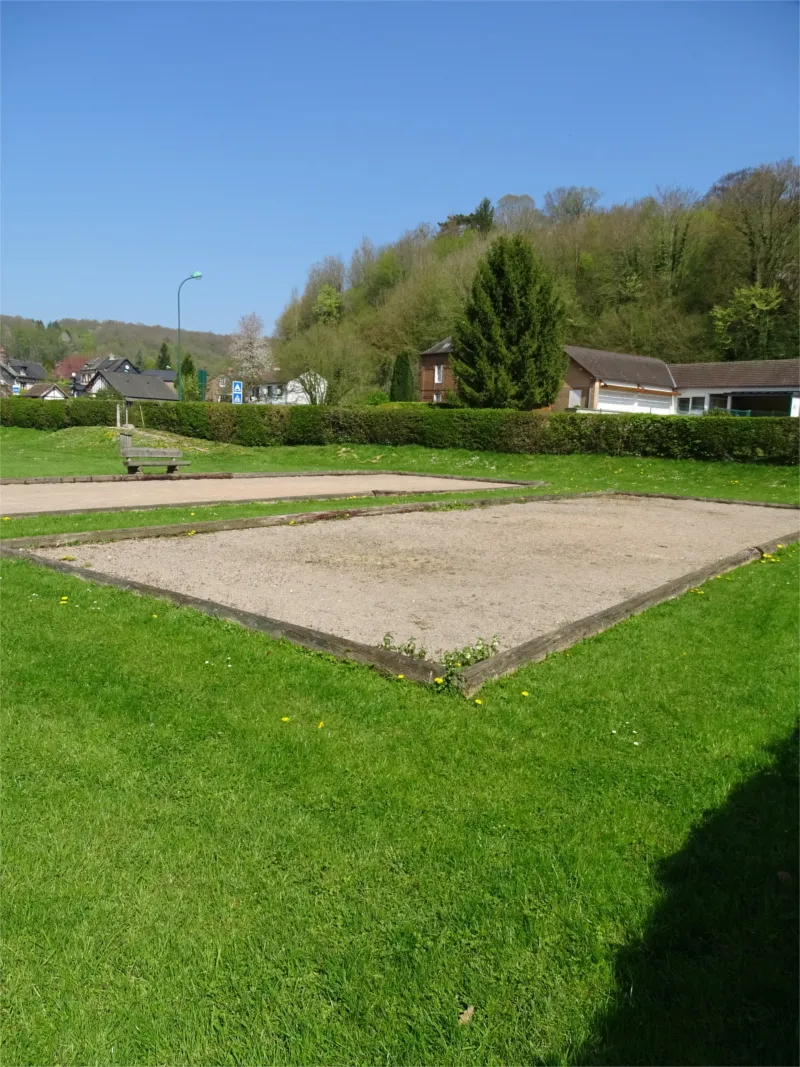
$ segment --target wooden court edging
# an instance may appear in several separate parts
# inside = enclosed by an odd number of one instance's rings
[[[387,675],[428,683],[445,672],[444,666],[436,662],[416,659],[376,646],[369,646],[320,631],[227,606],[221,603],[194,597],[163,588],[116,577],[91,569],[82,568],[66,562],[51,560],[26,551],[14,550],[13,557],[92,583],[110,586],[142,596],[147,596],[199,611],[221,620],[231,622],[265,634],[276,640],[285,640],[316,652],[328,654],[340,659],[358,662],[370,666]]]
[[[28,477],[22,478],[0,478],[0,485],[47,484],[162,481],[221,480],[263,478],[333,477],[358,475],[369,476],[394,475],[408,477],[479,481],[507,485],[532,486],[549,484],[541,481],[532,481],[510,478],[501,478],[414,471],[378,469],[348,469],[344,470],[276,471],[264,472],[190,472],[171,474],[120,474]]]
[[[800,504],[777,502],[766,502],[754,500],[747,500],[728,498],[714,498],[661,493],[620,490],[611,490],[612,495],[623,497],[630,497],[648,499],[660,499],[682,501],[692,501],[704,503],[751,506],[781,509],[800,510]]]
[[[400,497],[430,493],[443,494],[447,492],[468,493],[482,491],[492,491],[487,489],[477,490],[464,489],[460,490],[428,490],[421,488],[414,490],[367,489],[356,493],[325,493],[264,499],[258,497],[238,500],[226,498],[211,500],[188,501],[177,504],[166,503],[122,505],[114,507],[104,506],[99,507],[64,510],[27,512],[7,512],[5,517],[17,519],[40,517],[52,517],[104,513],[152,511],[173,507],[178,508],[232,506],[259,503],[268,503],[272,504],[351,499],[364,499],[382,497]],[[547,482],[522,483],[529,488],[549,485]],[[509,483],[508,488],[513,487],[516,483]]]
[[[81,579],[164,600],[258,631],[276,640],[287,640],[302,647],[374,667],[385,674],[429,684],[437,677],[444,677],[447,669],[439,662],[415,659],[389,650],[352,641],[330,634],[155,586],[119,578],[65,561],[50,560],[35,554],[33,549],[110,541],[182,535],[223,530],[304,523],[418,511],[435,511],[613,495],[707,500],[658,494],[598,492],[495,498],[458,502],[435,501],[342,510],[263,516],[192,524],[180,524],[16,538],[0,541],[0,555],[29,562]],[[800,541],[800,531],[795,530],[760,546],[749,547],[649,590],[461,670],[456,680],[466,697],[474,694],[487,680],[499,677],[569,647],[655,605],[674,598],[715,577],[775,551],[778,546]],[[776,504],[768,506],[797,510],[797,506]],[[722,500],[713,503],[756,503]]]
[[[800,540],[800,532],[794,531],[784,537],[774,539],[762,546],[746,548],[730,556],[671,580],[653,589],[625,600],[609,608],[566,625],[464,669],[461,673],[465,696],[472,696],[487,680],[510,673],[522,666],[541,661],[552,653],[565,650],[579,641],[602,632],[622,621],[664,601],[675,598],[713,578],[774,552],[777,547]]]
[[[129,540],[211,533],[223,531],[294,524],[298,525],[316,522],[424,511],[455,510],[544,501],[555,501],[609,495],[609,491],[600,490],[586,493],[528,495],[497,498],[491,497],[462,500],[411,502],[406,504],[382,505],[310,512],[301,512],[187,523],[180,523],[79,532],[28,536],[0,540],[0,554],[5,547],[11,549],[26,549],[50,547],[65,547],[73,545]],[[324,499],[337,499],[327,495]]]

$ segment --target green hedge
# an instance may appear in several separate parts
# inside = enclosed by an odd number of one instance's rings
[[[189,436],[250,446],[345,444],[401,445],[414,444],[426,447],[525,453],[595,453],[796,464],[800,450],[800,419],[787,417],[711,418],[692,416],[609,415],[432,408],[422,405],[339,408],[195,403],[147,404],[134,404],[131,415],[136,425]],[[116,407],[114,402],[97,400],[43,401],[26,398],[0,399],[0,425],[53,430],[78,425],[115,425]]]

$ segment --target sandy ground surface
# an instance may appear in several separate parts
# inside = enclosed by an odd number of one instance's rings
[[[503,483],[466,479],[453,479],[422,475],[416,476],[383,473],[377,474],[287,476],[175,481],[99,482],[16,485],[7,484],[0,487],[0,504],[3,514],[80,511],[86,509],[109,509],[238,501],[254,501],[311,497],[321,495],[355,494],[378,490],[405,492],[429,492],[503,488]]]
[[[604,608],[740,550],[786,534],[800,526],[797,511],[685,501],[598,497],[435,513],[409,513],[182,537],[88,545],[73,549],[78,564],[89,564],[96,570],[212,600],[375,645],[390,631],[399,642],[413,635],[433,654],[498,634],[504,649]],[[37,551],[56,560],[64,555],[62,548]]]

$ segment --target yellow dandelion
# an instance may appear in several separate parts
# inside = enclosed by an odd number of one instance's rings
[[[529,692],[527,691],[521,691],[521,695],[524,697],[528,697],[529,696]]]
[[[403,674],[399,674],[395,677],[399,680],[401,680],[405,678],[405,675]]]
[[[158,615],[156,614],[152,614],[152,618],[158,618]]]
[[[444,683],[444,679],[440,677],[438,677],[434,679],[435,683],[440,685]]]
[[[784,545],[779,543],[778,543],[776,547],[779,549],[785,548],[784,547]]]
[[[194,536],[196,533],[195,529],[187,532],[187,536]]]
[[[292,520],[287,524],[291,526],[295,524],[294,520]]]
[[[285,723],[290,721],[290,717],[286,716],[285,716],[281,718],[281,722]]]
[[[480,699],[475,699],[474,703],[477,705],[482,705],[483,703],[484,702]]]
[[[10,521],[10,516],[4,516],[3,519],[3,521]]]
[[[325,725],[324,721],[320,721],[318,724],[317,728],[320,729],[324,727]]]

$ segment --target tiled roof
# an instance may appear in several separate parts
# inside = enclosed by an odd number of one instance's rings
[[[39,380],[43,380],[47,377],[47,373],[44,367],[39,363],[31,361],[7,360],[8,364],[16,374],[20,376]]]
[[[177,372],[172,369],[149,369],[141,371],[141,374],[155,377],[163,381],[172,383],[176,381]]]
[[[94,381],[99,375],[110,388],[126,399],[134,400],[177,401],[177,396],[174,389],[158,378],[151,375],[144,375],[137,372],[131,374],[102,370],[95,375]]]
[[[565,346],[566,353],[595,378],[604,381],[621,382],[639,386],[673,390],[675,385],[668,366],[661,360],[649,357],[571,346]]]
[[[800,389],[800,359],[743,361],[679,364],[668,365],[679,388],[713,388],[745,390],[749,388],[786,388]]]
[[[447,337],[430,348],[421,354],[422,356],[433,355],[448,354],[452,352],[453,348],[453,344],[452,337]]]
[[[41,397],[52,390],[57,390],[62,396],[66,396],[64,390],[54,382],[40,382],[26,390],[23,395],[29,397]]]

